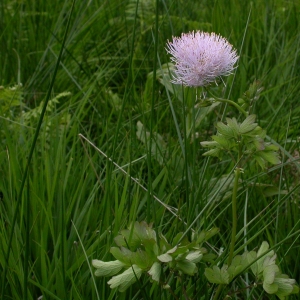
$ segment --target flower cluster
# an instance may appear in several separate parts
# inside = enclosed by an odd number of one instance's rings
[[[226,39],[214,33],[207,33],[199,31],[195,32],[194,31],[186,34],[183,33],[181,37],[174,37],[172,42],[167,42],[167,52],[172,55],[171,59],[175,64],[175,72],[176,76],[172,82],[176,84],[181,84],[193,87],[204,86],[215,81],[218,77],[231,74],[238,59],[238,56],[236,51]]]

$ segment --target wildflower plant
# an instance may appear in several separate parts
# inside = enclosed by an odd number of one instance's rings
[[[206,278],[210,284],[213,299],[223,299],[225,291],[230,298],[229,290],[235,280],[242,275],[252,273],[254,279],[252,284],[243,288],[248,289],[261,285],[266,293],[276,296],[280,299],[284,299],[288,296],[300,292],[295,280],[282,273],[278,264],[277,255],[267,242],[263,241],[258,251],[246,251],[241,254],[237,254],[240,250],[235,248],[237,232],[237,192],[242,181],[241,174],[247,172],[248,168],[254,166],[263,170],[270,164],[275,165],[280,163],[277,146],[266,141],[267,135],[266,131],[257,123],[253,108],[262,89],[259,82],[254,82],[246,93],[236,101],[220,98],[213,96],[206,97],[211,85],[218,82],[221,77],[231,75],[237,66],[239,57],[232,45],[224,38],[214,33],[195,31],[174,38],[166,44],[166,48],[174,65],[172,83],[183,87],[202,88],[206,90],[201,100],[197,97],[193,106],[189,104],[188,110],[194,109],[195,105],[199,107],[215,106],[215,103],[226,103],[237,109],[238,116],[219,121],[215,124],[216,132],[209,141],[202,141],[200,145],[208,150],[202,155],[217,158],[221,160],[226,157],[232,160],[234,171],[231,203],[232,209],[232,216],[231,239],[221,258],[210,252],[204,247],[207,240],[218,232],[216,228],[196,234],[193,230],[192,239],[188,240],[186,233],[178,233],[170,243],[162,234],[157,235],[156,231],[149,225],[144,222],[132,224],[127,230],[122,230],[120,235],[115,238],[116,247],[111,247],[111,254],[115,257],[116,261],[106,262],[99,260],[93,260],[93,265],[96,269],[95,276],[113,276],[108,282],[111,288],[117,288],[122,291],[141,278],[143,273],[147,274],[151,281],[160,284],[165,288],[171,288],[168,284],[172,274],[193,276],[203,270]],[[198,268],[197,264],[202,264],[203,268]],[[190,125],[184,129],[190,131]],[[190,113],[190,120],[194,114]]]

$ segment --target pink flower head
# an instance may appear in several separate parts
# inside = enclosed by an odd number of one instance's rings
[[[226,39],[214,33],[208,33],[199,31],[195,32],[194,31],[186,34],[184,32],[181,37],[173,37],[173,41],[167,43],[167,52],[172,55],[171,59],[175,64],[175,73],[176,77],[171,81],[174,83],[192,87],[205,86],[214,81],[221,76],[226,76],[232,73],[234,66],[238,59],[237,52]]]

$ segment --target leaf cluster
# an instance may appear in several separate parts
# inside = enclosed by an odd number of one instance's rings
[[[217,284],[226,285],[230,284],[234,279],[250,267],[250,269],[255,277],[254,287],[261,283],[263,285],[263,289],[269,294],[274,294],[281,300],[285,299],[288,295],[298,293],[299,289],[294,279],[290,279],[287,275],[281,273],[279,267],[276,263],[276,255],[272,249],[270,252],[268,243],[264,241],[258,251],[252,251],[243,253],[242,255],[238,255],[234,257],[230,266],[225,264],[220,268],[217,266],[205,269],[205,275],[209,282]]]
[[[211,149],[203,154],[205,156],[214,156],[220,159],[224,158],[224,154],[228,154],[236,164],[237,163],[236,156],[244,162],[239,165],[245,164],[251,157],[263,170],[266,167],[267,163],[276,164],[280,163],[277,152],[278,147],[270,143],[264,141],[266,133],[256,122],[255,124],[256,115],[249,115],[241,124],[234,118],[226,118],[227,124],[220,122],[216,123],[217,134],[212,136],[213,141],[205,141],[201,142],[202,146]]]
[[[206,241],[219,231],[216,227],[208,231],[202,231],[198,234],[193,236],[193,241],[189,241],[187,237],[180,233],[176,235],[171,244],[161,233],[158,240],[155,230],[145,222],[136,222],[127,229],[121,231],[119,235],[114,239],[118,247],[113,247],[109,250],[116,260],[108,262],[104,262],[100,260],[93,260],[92,263],[96,269],[95,276],[113,276],[108,282],[111,288],[118,288],[119,291],[124,291],[141,277],[142,273],[147,273],[153,282],[162,283],[161,275],[162,270],[170,269],[172,273],[185,274],[191,276],[195,274],[198,270],[196,264],[202,261],[207,261],[211,262],[215,255],[209,253],[202,245]],[[118,275],[117,275],[122,269],[127,269]]]

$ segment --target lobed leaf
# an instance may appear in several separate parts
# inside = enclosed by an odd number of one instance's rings
[[[112,289],[117,287],[120,292],[123,292],[140,278],[142,274],[142,269],[135,265],[132,265],[132,266],[122,273],[120,275],[114,276],[108,281],[108,283]]]
[[[92,265],[97,269],[95,272],[95,276],[112,276],[116,274],[123,268],[126,266],[124,263],[118,260],[114,261],[104,262],[100,260],[92,260]]]

